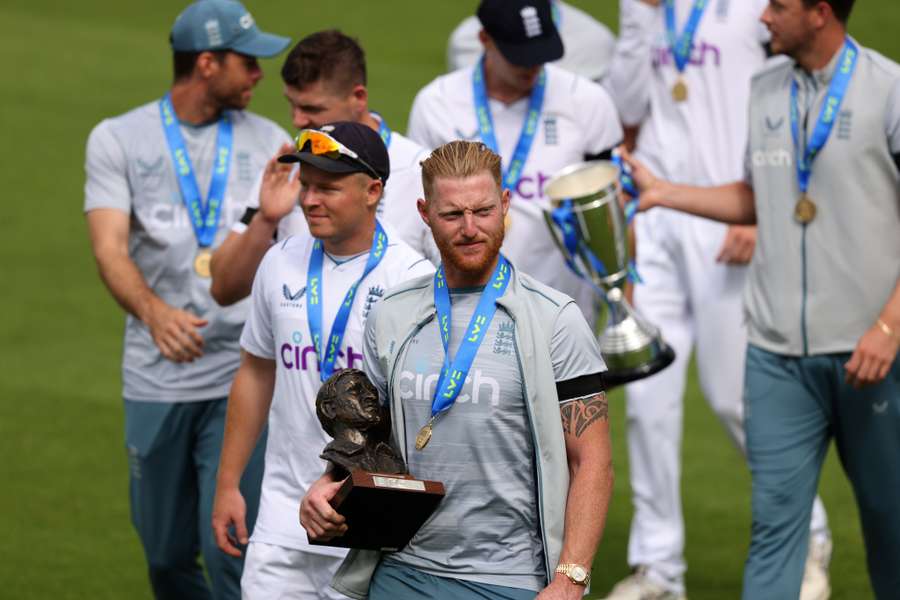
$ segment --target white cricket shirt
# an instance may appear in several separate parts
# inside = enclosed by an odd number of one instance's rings
[[[316,354],[311,342],[305,293],[308,267],[314,239],[307,235],[290,237],[268,250],[257,272],[252,289],[250,314],[241,337],[241,347],[252,355],[276,361],[276,381],[268,422],[268,436],[260,506],[252,540],[326,555],[343,556],[346,550],[310,545],[298,519],[299,504],[312,483],[323,474],[326,463],[318,456],[331,439],[321,428],[315,412],[315,399],[321,384]],[[360,283],[339,353],[336,368],[362,368],[363,334],[366,316],[388,289],[410,278],[434,272],[433,266],[403,242],[392,237],[391,231],[385,227],[389,240],[387,252],[381,263]],[[368,252],[339,262],[326,254],[323,264],[322,288],[324,337],[329,335],[338,309],[348,289],[363,273],[368,257]]]
[[[569,270],[546,225],[542,211],[551,207],[544,193],[545,184],[562,168],[608,151],[622,141],[622,131],[614,104],[606,91],[596,83],[552,65],[546,65],[547,83],[542,113],[534,140],[518,184],[512,194],[510,221],[503,247],[505,255],[523,271],[574,298],[591,322],[597,293]],[[408,136],[426,147],[433,148],[453,140],[480,140],[474,105],[472,79],[474,67],[468,67],[436,78],[417,94],[410,117]],[[525,97],[508,105],[493,99],[489,100],[497,140],[505,169],[518,141],[528,108],[529,98]]]

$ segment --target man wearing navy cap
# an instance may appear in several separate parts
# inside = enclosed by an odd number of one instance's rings
[[[103,282],[127,313],[123,357],[123,390],[130,475],[131,517],[145,551],[151,585],[156,598],[180,599],[238,598],[242,561],[219,552],[209,526],[229,388],[239,362],[238,338],[246,315],[246,303],[222,309],[210,298],[209,256],[243,212],[239,201],[249,192],[256,174],[288,135],[272,122],[245,111],[262,73],[256,58],[278,55],[290,40],[261,31],[243,5],[233,0],[201,0],[187,7],[172,26],[170,41],[173,51],[174,83],[163,97],[97,125],[87,142],[85,206],[93,251]],[[256,450],[243,479],[248,523],[254,522],[262,473],[262,444]],[[209,583],[197,559],[202,552]]]
[[[345,121],[299,132],[297,151],[269,164],[266,176],[277,179],[297,197],[311,235],[293,235],[271,247],[262,260],[253,283],[250,314],[241,337],[242,362],[230,394],[213,521],[216,538],[223,551],[236,555],[240,552],[227,533],[233,525],[240,543],[247,543],[242,494],[237,482],[268,419],[269,431],[259,516],[248,547],[242,586],[243,600],[344,598],[327,586],[347,551],[339,548],[310,545],[298,519],[298,503],[325,470],[326,462],[319,456],[332,438],[323,431],[316,413],[316,397],[323,381],[339,368],[362,368],[363,329],[368,316],[387,290],[413,277],[431,274],[434,267],[376,219],[376,211],[391,169],[388,152],[377,131],[362,123]],[[314,339],[335,340],[333,353],[319,354]],[[299,173],[283,162],[302,162]]]
[[[484,51],[479,63],[436,78],[417,94],[409,119],[408,137],[430,149],[457,139],[480,141],[502,157],[502,184],[512,194],[502,252],[522,270],[574,299],[587,317],[593,319],[597,298],[594,288],[569,270],[546,225],[542,211],[551,207],[543,187],[563,167],[586,160],[608,158],[623,136],[616,109],[608,93],[596,83],[549,63],[564,56],[563,42],[554,23],[550,0],[482,0],[476,13],[482,27],[479,37]]]

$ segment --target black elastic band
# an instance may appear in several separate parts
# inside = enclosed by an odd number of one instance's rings
[[[900,170],[900,152],[897,152],[892,154],[893,159],[897,168],[899,172]]]
[[[240,222],[245,225],[249,225],[254,215],[258,212],[258,208],[247,207],[244,214],[241,218]]]
[[[563,381],[557,381],[556,385],[558,398],[560,402],[588,396],[604,392],[606,388],[602,371]]]

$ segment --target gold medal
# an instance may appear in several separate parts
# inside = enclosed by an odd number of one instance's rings
[[[808,224],[815,219],[817,212],[817,206],[807,194],[803,194],[802,196],[795,206],[794,213],[794,217],[797,222],[804,225]]]
[[[196,274],[203,278],[211,278],[210,264],[212,253],[207,249],[201,249],[196,256],[194,262],[194,267]]]
[[[434,418],[432,418],[426,425],[421,428],[416,437],[415,448],[420,451],[426,447],[432,436]]]
[[[681,103],[686,101],[688,97],[688,88],[686,83],[682,77],[679,77],[672,89],[672,96],[675,102]]]

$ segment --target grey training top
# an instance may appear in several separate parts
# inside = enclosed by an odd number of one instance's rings
[[[204,400],[227,396],[239,359],[239,336],[248,310],[246,301],[226,308],[219,307],[209,294],[210,280],[196,275],[193,265],[199,246],[180,192],[159,111],[157,100],[117,117],[102,121],[92,132],[87,143],[85,199],[85,212],[106,207],[130,213],[129,254],[154,292],[166,303],[193,313],[209,322],[200,331],[204,341],[204,355],[191,363],[175,363],[163,358],[153,341],[147,326],[130,314],[126,319],[123,359],[123,397],[133,400],[174,402]],[[233,149],[225,199],[213,247],[222,243],[233,222],[242,216],[245,196],[265,163],[289,137],[273,122],[248,112],[233,111]],[[202,195],[206,199],[216,147],[217,123],[196,127],[182,124],[181,129]]]
[[[900,66],[873,51],[858,45],[861,51],[853,76],[828,142],[813,162],[809,194],[819,209],[815,220],[805,227],[794,221],[793,212],[800,195],[790,117],[790,91],[792,79],[798,81],[799,126],[808,141],[817,122],[840,52],[824,70],[809,74],[784,58],[775,59],[753,78],[749,119],[750,135],[746,162],[747,180],[754,189],[758,226],[758,241],[744,294],[750,343],[772,352],[794,356],[810,354],[852,352],[861,336],[874,324],[900,277]]]
[[[523,380],[515,340],[515,324],[503,308],[498,308],[456,403],[436,421],[432,439],[423,451],[407,448],[409,471],[417,478],[443,481],[447,494],[437,510],[403,551],[390,555],[390,559],[438,576],[537,591],[547,585],[536,497],[534,446],[524,401]],[[415,335],[404,363],[399,366],[398,375],[408,441],[413,444],[416,433],[428,421],[438,375],[443,366],[444,355],[435,318]],[[550,351],[557,382],[570,381],[606,370],[594,338],[576,304],[568,304],[555,324]],[[478,302],[482,288],[452,291],[451,357],[456,352]],[[561,394],[561,402],[580,396],[575,390]],[[384,395],[388,385],[386,381],[374,381]]]

